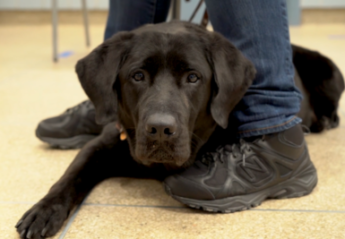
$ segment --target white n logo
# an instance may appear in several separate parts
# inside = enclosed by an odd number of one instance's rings
[[[269,172],[268,168],[260,161],[260,159],[254,156],[254,158],[253,156],[249,162],[249,159],[246,163],[244,167],[241,162],[241,167],[246,174],[242,175],[245,176],[248,181],[253,182],[257,181],[255,176],[253,172],[254,171],[266,174],[270,173]]]

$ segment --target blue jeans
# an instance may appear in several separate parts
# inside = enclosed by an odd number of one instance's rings
[[[170,4],[170,0],[109,0],[109,10],[106,28],[105,30],[104,39],[105,40],[109,38],[114,34],[120,31],[129,31],[139,27],[140,26],[145,24],[160,23],[165,21],[167,17],[169,9]]]
[[[250,137],[283,131],[301,122],[301,118],[294,116],[299,112],[302,96],[294,83],[294,72],[286,9],[286,0],[219,0],[215,1],[205,0],[210,19],[214,30],[222,34],[238,48],[242,51],[245,56],[252,61],[257,70],[257,75],[253,83],[243,98],[232,113],[230,117],[232,125],[236,125],[238,137]],[[105,35],[105,39],[122,30],[131,30],[147,23],[157,23],[165,21],[171,1],[157,0],[125,0],[110,0],[110,10]]]

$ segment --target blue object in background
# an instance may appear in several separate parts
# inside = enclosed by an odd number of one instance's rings
[[[61,58],[66,58],[74,54],[74,52],[72,51],[63,51],[65,52],[61,52],[58,57]]]

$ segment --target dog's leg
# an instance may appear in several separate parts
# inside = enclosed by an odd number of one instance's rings
[[[22,238],[37,238],[53,236],[62,226],[64,222],[68,217],[69,213],[74,209],[76,205],[80,204],[87,194],[96,184],[109,177],[116,176],[145,176],[145,168],[143,171],[140,166],[132,160],[130,156],[127,142],[119,141],[119,132],[115,127],[114,123],[105,127],[101,136],[88,143],[79,153],[61,178],[52,186],[47,195],[24,214],[17,224],[16,227]]]

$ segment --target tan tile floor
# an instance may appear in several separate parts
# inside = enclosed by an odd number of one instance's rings
[[[307,135],[311,156],[318,170],[319,176],[319,184],[312,194],[303,198],[282,200],[269,200],[253,210],[231,214],[208,214],[186,208],[166,195],[163,190],[160,183],[153,180],[141,180],[120,178],[107,180],[96,188],[81,207],[76,210],[60,233],[54,238],[78,239],[99,238],[103,239],[124,238],[282,238],[345,238],[345,96],[341,100],[340,114],[342,122],[339,128],[319,135]],[[60,176],[76,154],[77,150],[53,150],[35,138],[34,131],[38,122],[44,118],[55,115],[78,103],[86,98],[77,80],[74,70],[74,63],[89,51],[84,45],[83,30],[81,25],[60,25],[60,52],[73,51],[71,56],[62,59],[55,65],[51,60],[51,32],[50,25],[10,25],[2,24],[0,28],[0,187],[0,238],[18,238],[14,228],[16,222],[22,214],[46,193],[49,188]],[[307,25],[291,28],[292,42],[311,48],[316,49],[332,58],[345,74],[345,24],[341,25]],[[93,47],[101,42],[103,34],[103,25],[91,25]]]

